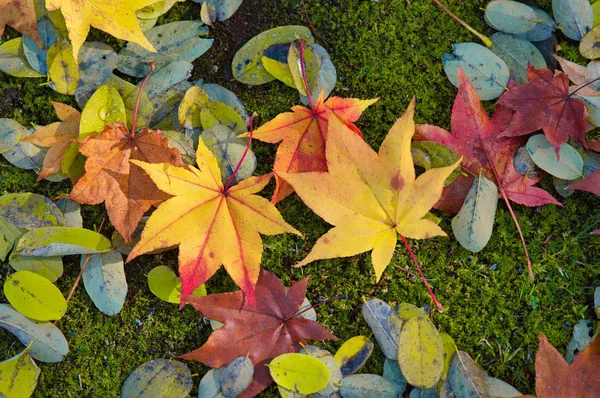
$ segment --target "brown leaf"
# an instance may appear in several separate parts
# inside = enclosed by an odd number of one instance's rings
[[[171,148],[162,132],[145,129],[135,135],[130,133],[123,123],[109,124],[96,136],[89,136],[80,144],[80,152],[88,158],[85,164],[86,173],[73,188],[69,198],[83,204],[98,204],[105,201],[110,221],[124,238],[129,241],[133,232],[144,214],[153,205],[157,205],[171,196],[159,190],[146,173],[139,167],[130,163],[130,160],[139,160],[149,163],[169,163],[180,168],[185,166],[177,149]]]
[[[272,359],[284,353],[296,352],[310,340],[338,339],[326,329],[316,322],[298,316],[298,312],[305,296],[308,276],[292,285],[287,292],[282,282],[272,273],[261,269],[255,292],[255,307],[251,306],[243,292],[216,294],[202,297],[190,296],[182,296],[206,317],[224,323],[224,327],[212,333],[208,340],[202,347],[182,356],[185,360],[195,360],[212,367],[219,367],[227,365],[237,357],[247,355],[256,367],[253,383],[242,396],[251,397],[256,395],[272,382],[265,365]]]
[[[570,366],[558,351],[548,341],[545,335],[539,334],[540,345],[536,357],[536,393],[538,398],[558,398],[567,397],[590,398],[597,397],[600,390],[600,339],[596,338],[578,355]]]
[[[23,141],[36,145],[50,148],[48,151],[44,160],[43,166],[37,179],[39,181],[62,170],[62,165],[65,154],[70,146],[79,134],[80,112],[69,106],[61,103],[51,102],[60,121],[40,128],[33,134],[23,139]]]
[[[4,32],[6,24],[21,33],[30,37],[41,47],[43,47],[43,42],[38,30],[37,19],[35,9],[34,2],[30,0],[0,0],[0,37]]]

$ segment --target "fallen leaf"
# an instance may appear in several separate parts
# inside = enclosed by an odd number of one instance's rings
[[[179,273],[182,280],[182,293],[189,296],[196,287],[207,281],[223,264],[232,278],[248,297],[249,303],[254,304],[254,291],[259,275],[263,245],[259,234],[274,235],[287,232],[299,234],[294,228],[287,224],[274,206],[265,199],[254,194],[264,188],[271,178],[271,174],[249,178],[232,187],[223,184],[217,160],[199,138],[196,160],[200,170],[191,166],[187,169],[168,164],[153,164],[132,160],[134,164],[146,172],[162,192],[175,196],[162,204],[150,217],[142,234],[142,238],[129,255],[127,262],[140,255],[162,248],[179,246]]]
[[[139,366],[131,373],[123,385],[121,391],[121,398],[132,398],[144,396],[168,398],[176,398],[189,396],[193,383],[192,376],[190,371],[186,364],[176,361],[165,359],[156,359]]]
[[[600,338],[596,338],[587,346],[585,350],[578,354],[570,366],[562,356],[548,341],[545,335],[539,334],[539,340],[540,344],[536,356],[535,366],[536,370],[536,393],[538,398],[565,397],[572,397],[589,398],[596,397],[600,387],[600,379],[597,374],[600,370]]]
[[[233,293],[214,294],[203,297],[183,296],[186,300],[205,316],[225,324],[225,326],[212,333],[208,341],[201,347],[181,357],[187,360],[195,360],[215,368],[227,365],[240,356],[247,356],[255,366],[254,379],[252,383],[242,396],[247,398],[257,395],[273,381],[266,366],[273,358],[286,353],[296,353],[311,340],[337,339],[318,322],[298,317],[298,311],[304,299],[308,276],[293,284],[287,292],[282,282],[272,273],[262,270],[256,286],[254,306],[249,302],[248,296],[241,291]]]
[[[88,158],[85,164],[86,173],[74,186],[68,198],[82,204],[97,204],[105,202],[110,221],[124,238],[129,241],[143,215],[150,207],[168,199],[169,195],[158,189],[141,167],[130,164],[130,159],[154,163],[167,162],[175,166],[184,166],[178,151],[169,147],[167,138],[159,131],[144,129],[140,133],[133,134],[121,123],[106,125],[104,130],[97,135],[89,135],[80,145],[79,151]]]
[[[92,27],[102,30],[122,40],[135,42],[147,50],[153,52],[157,51],[144,35],[136,19],[135,11],[155,3],[161,0],[104,0],[100,2],[95,2],[83,0],[46,0],[46,6],[49,11],[60,10],[64,17],[73,49],[74,60],[78,63],[78,53]]]
[[[517,173],[514,167],[513,160],[516,152],[525,142],[525,138],[517,137],[502,138],[497,135],[505,129],[512,117],[512,111],[504,107],[496,105],[496,111],[492,119],[487,115],[467,77],[459,71],[461,83],[453,107],[450,132],[438,127],[429,125],[416,125],[415,141],[434,141],[447,146],[464,159],[461,168],[468,176],[461,175],[445,189],[440,200],[434,207],[444,211],[457,212],[462,207],[464,200],[480,170],[485,177],[497,185],[501,195],[514,202],[530,206],[539,206],[550,203],[560,205],[548,192],[534,186],[540,179],[528,178]]]
[[[73,141],[77,139],[79,135],[79,127],[81,115],[79,111],[67,105],[55,102],[51,102],[57,115],[61,122],[56,122],[38,129],[32,135],[25,137],[22,141],[36,145],[50,148],[46,154],[42,169],[37,179],[38,182],[51,175],[56,173],[61,172],[64,157],[67,150]]]
[[[377,153],[360,137],[354,133],[329,111],[328,142],[326,152],[328,172],[292,173],[278,172],[281,178],[292,185],[300,197],[312,210],[329,223],[335,226],[319,239],[307,257],[295,266],[301,266],[316,260],[350,256],[372,250],[372,261],[377,281],[393,257],[398,235],[416,239],[425,239],[435,236],[447,236],[438,225],[425,217],[429,210],[440,198],[445,181],[459,163],[443,168],[431,169],[416,178],[411,152],[411,139],[414,133],[414,98],[404,115],[394,124]]]
[[[43,42],[39,32],[35,7],[33,1],[29,0],[5,0],[0,3],[0,37],[4,32],[5,26],[8,25],[19,32],[32,38],[39,46],[43,46]]]
[[[600,197],[600,169],[595,171],[585,178],[584,179],[569,185],[569,189],[580,190],[590,192]]]
[[[592,8],[588,0],[552,0],[552,9],[554,17],[559,25],[563,27],[562,32],[566,37],[579,42],[592,28],[594,23],[594,17]]]
[[[527,70],[527,76],[530,83],[518,86],[506,92],[498,99],[497,104],[516,111],[505,130],[500,133],[500,137],[515,137],[531,133],[543,128],[544,133],[558,155],[560,146],[571,138],[575,139],[585,147],[585,123],[588,113],[582,100],[572,97],[569,92],[569,79],[567,75],[560,71],[551,72],[548,68],[536,69],[530,66]]]
[[[325,103],[322,94],[315,104],[313,109],[297,106],[292,107],[292,112],[282,113],[253,132],[253,138],[270,143],[281,142],[277,150],[274,166],[276,186],[271,202],[276,203],[290,195],[294,190],[291,185],[282,179],[279,173],[287,173],[291,174],[311,172],[327,172],[326,145],[330,129],[330,117],[335,116],[341,122],[347,126],[349,130],[341,131],[345,134],[353,132],[362,137],[360,131],[354,124],[366,108],[379,99],[368,100],[350,99],[331,97]],[[247,137],[248,133],[240,136]]]

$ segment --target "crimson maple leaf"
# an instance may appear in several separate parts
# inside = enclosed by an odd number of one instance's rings
[[[555,148],[558,157],[561,144],[568,142],[569,137],[575,139],[585,147],[585,136],[586,128],[585,121],[588,115],[584,102],[569,93],[569,78],[567,74],[557,70],[554,73],[547,68],[537,69],[530,65],[527,70],[528,84],[520,85],[506,92],[498,99],[497,104],[512,109],[515,113],[509,124],[499,136],[506,137],[512,137],[525,135],[542,129],[550,144]]]
[[[273,381],[266,365],[275,357],[285,353],[296,352],[309,340],[338,339],[326,329],[315,321],[299,317],[298,311],[304,300],[308,276],[293,284],[288,291],[280,280],[271,272],[262,269],[255,289],[255,306],[250,305],[243,292],[217,294],[201,297],[183,295],[182,297],[206,317],[224,323],[224,327],[213,332],[206,343],[201,347],[181,357],[187,360],[195,360],[212,367],[226,366],[239,356],[248,356],[255,366],[254,380],[242,397],[253,397],[269,385]]]
[[[448,147],[458,155],[464,157],[461,167],[467,175],[461,175],[451,184],[445,188],[441,198],[435,207],[443,211],[458,212],[462,206],[463,202],[473,183],[474,177],[482,170],[484,176],[497,184],[501,196],[511,201],[528,206],[539,206],[552,203],[561,206],[547,191],[534,186],[539,180],[520,175],[514,168],[514,157],[518,148],[526,143],[525,137],[512,137],[502,138],[498,136],[511,121],[513,113],[510,109],[497,105],[494,116],[490,118],[481,104],[468,78],[459,70],[460,86],[453,107],[450,132],[432,125],[417,125],[414,141],[435,141]]]
[[[562,205],[546,191],[534,186],[539,180],[520,175],[514,168],[514,157],[517,149],[525,143],[525,137],[498,137],[500,133],[511,123],[514,116],[510,109],[497,105],[493,117],[490,118],[481,104],[475,91],[463,71],[458,70],[460,85],[453,107],[451,122],[451,133],[439,127],[428,125],[417,125],[414,139],[418,141],[432,141],[440,143],[448,147],[458,155],[463,157],[461,168],[467,175],[461,175],[443,191],[441,199],[434,207],[446,211],[457,212],[461,208],[467,194],[480,170],[483,175],[498,186],[499,196],[503,198],[514,220],[521,239],[527,260],[530,277],[533,280],[533,270],[522,232],[511,206],[510,201],[528,206],[540,206],[546,204]]]

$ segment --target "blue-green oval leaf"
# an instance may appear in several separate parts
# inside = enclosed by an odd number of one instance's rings
[[[560,159],[557,158],[555,150],[542,133],[529,138],[526,147],[530,155],[537,166],[554,176],[567,180],[573,180],[583,176],[583,169],[584,163],[583,159],[576,149],[566,143],[562,144],[559,151]]]
[[[532,8],[525,4],[519,2],[508,0],[493,0],[487,4],[484,16],[487,23],[493,28],[499,31],[512,34],[522,34],[532,30],[537,25],[537,14]]]
[[[111,316],[119,313],[123,306],[128,289],[123,263],[123,256],[117,251],[113,249],[105,253],[91,254],[88,262],[86,256],[81,256],[80,264],[82,268],[87,260],[87,265],[82,275],[82,277],[86,291],[98,309],[107,315]]]
[[[121,398],[128,398],[151,397],[172,398],[178,398],[187,397],[192,388],[193,383],[191,374],[187,366],[181,362],[163,359],[156,359],[139,366],[131,373],[123,385],[121,392]]]
[[[562,33],[569,38],[576,41],[580,41],[593,27],[594,21],[593,11],[591,6],[589,0],[552,0],[552,8],[554,17],[558,24],[562,26]]]
[[[547,68],[543,55],[534,45],[528,41],[517,39],[510,35],[502,33],[496,33],[489,37],[493,43],[491,50],[503,60],[508,67],[510,72],[514,77],[517,84],[523,84],[528,83],[527,73],[526,73],[529,63],[537,69]]]

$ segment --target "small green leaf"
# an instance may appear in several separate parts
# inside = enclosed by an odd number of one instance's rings
[[[466,249],[475,253],[481,251],[488,243],[492,235],[498,199],[498,190],[495,184],[487,179],[480,173],[475,179],[458,214],[452,220],[452,229],[455,236],[459,243]]]
[[[456,345],[453,340],[448,334],[444,333],[440,333],[440,336],[444,350],[444,355],[445,357],[444,362],[444,366],[442,378],[443,380],[447,377],[450,366],[450,363],[453,355],[457,350]]]
[[[342,372],[334,357],[331,352],[312,345],[307,345],[300,350],[299,353],[309,355],[321,361],[327,368],[330,374],[328,385],[323,389],[316,393],[316,397],[330,397],[336,394],[339,390],[339,385],[343,377]]]
[[[20,255],[29,256],[44,256],[42,257],[72,255],[81,254],[100,253],[109,251],[111,247],[110,241],[102,235],[93,231],[81,228],[57,227],[45,227],[32,230],[23,235],[18,242],[14,252]]]
[[[499,31],[512,34],[520,34],[525,33],[533,29],[536,25],[537,15],[532,8],[525,4],[519,2],[508,0],[493,0],[487,4],[484,16],[487,23],[493,28]]]
[[[583,159],[576,149],[566,143],[562,144],[559,151],[560,159],[557,156],[555,150],[542,133],[529,138],[526,147],[530,155],[537,166],[554,176],[567,180],[573,180],[583,176],[583,169],[584,163]]]
[[[107,124],[122,122],[126,123],[126,117],[125,106],[122,98],[118,91],[114,88],[106,86],[100,86],[94,93],[87,102],[82,112],[80,124],[79,138],[83,139],[87,136],[101,132]]]
[[[65,219],[63,214],[57,206],[49,199],[41,195],[30,193],[13,193],[0,196],[0,217],[4,217],[8,221],[17,227],[29,230],[37,228],[55,226],[61,226],[65,225]]]
[[[158,266],[153,268],[148,275],[148,285],[151,291],[160,299],[167,302],[176,304],[180,303],[181,285],[180,279],[169,267],[163,266]],[[207,292],[204,284],[196,288],[192,294],[194,296],[205,296]]]
[[[420,308],[412,304],[403,302],[398,305],[394,308],[395,311],[403,322],[405,322],[412,318],[419,317],[426,317],[427,314]]]
[[[439,334],[435,327],[427,317],[416,317],[408,320],[403,326],[398,347],[398,362],[402,372],[409,384],[422,388],[429,388],[434,386],[440,379],[443,373],[444,359],[444,348]]]
[[[14,270],[19,271],[30,271],[46,278],[51,282],[54,282],[62,276],[64,268],[62,258],[57,256],[45,257],[22,256],[14,253],[9,258],[9,263]]]
[[[60,290],[47,279],[39,275],[28,271],[18,271],[7,278],[4,284],[4,293],[7,299],[14,308],[26,317],[39,321],[47,321],[60,319],[65,314],[67,307],[66,301]]]
[[[123,256],[117,251],[113,249],[105,253],[92,254],[82,275],[85,289],[97,308],[105,314],[111,316],[120,312],[124,304],[128,288],[123,265]],[[88,256],[82,255],[80,262],[81,268],[85,263]]]
[[[381,376],[372,374],[355,374],[344,378],[341,383],[340,390],[342,397],[347,398],[388,398],[393,397],[396,390],[394,385],[388,380]]]
[[[326,365],[317,359],[309,355],[293,353],[287,353],[274,358],[268,366],[272,377],[276,383],[286,389],[303,394],[313,394],[327,387],[330,377],[330,373]]]
[[[223,367],[209,370],[202,378],[198,387],[198,398],[217,398],[222,396],[221,384],[220,380],[221,374],[225,368]]]
[[[37,385],[38,378],[40,374],[40,370],[31,358],[29,353],[30,349],[27,348],[19,354],[3,362],[0,362],[0,392],[8,398],[14,397],[17,398],[26,398],[32,395]]]
[[[0,154],[7,152],[14,148],[21,139],[25,137],[29,134],[28,130],[15,120],[11,119],[4,118],[0,118]]]
[[[30,67],[23,50],[22,38],[20,37],[5,42],[0,45],[0,71],[16,77],[37,78],[44,76]]]

